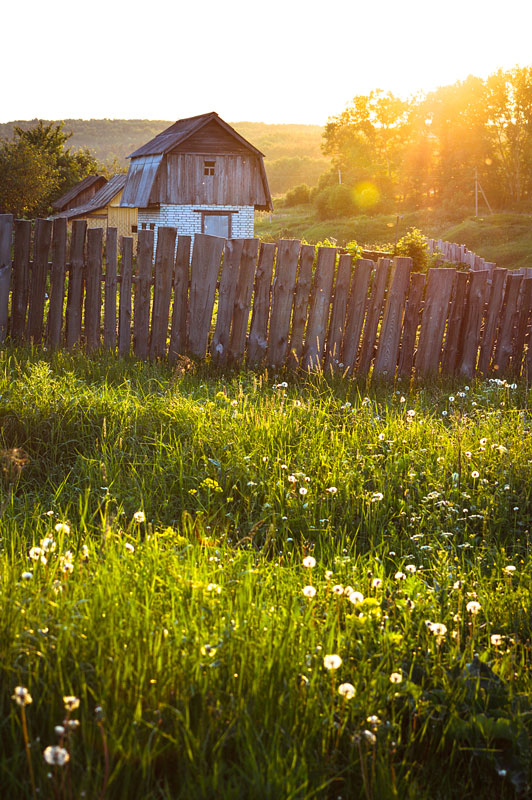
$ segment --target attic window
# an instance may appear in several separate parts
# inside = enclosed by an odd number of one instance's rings
[[[204,175],[207,176],[214,176],[215,172],[215,162],[214,160],[210,161],[205,159],[204,164]]]

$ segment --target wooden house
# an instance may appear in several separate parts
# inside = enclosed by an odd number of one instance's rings
[[[246,238],[254,236],[254,210],[272,210],[272,203],[264,166],[263,154],[220,118],[214,111],[198,116],[179,120],[129,156],[131,161],[121,202],[122,208],[138,208],[138,228],[152,228],[157,233],[158,225],[176,227],[179,234],[193,235],[199,232],[230,238]]]
[[[116,227],[118,231],[118,237],[135,235],[137,231],[137,208],[122,207],[120,203],[126,181],[126,174],[115,174],[109,181],[105,182],[101,189],[86,203],[59,213],[54,217],[66,217],[69,222],[76,219],[86,219],[89,228],[102,227]]]
[[[89,175],[84,178],[77,184],[52,203],[52,207],[56,215],[69,209],[87,204],[100,189],[107,183],[107,179],[103,176],[95,175]]]

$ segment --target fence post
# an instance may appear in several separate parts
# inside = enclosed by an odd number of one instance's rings
[[[169,352],[169,362],[174,362],[179,355],[184,353],[186,348],[187,332],[187,318],[189,283],[191,236],[178,235],[178,239],[175,263],[174,286],[174,294]]]
[[[43,330],[45,297],[48,268],[48,255],[51,243],[52,221],[44,219],[36,219],[35,224],[34,255],[30,287],[28,321],[28,339],[36,344],[41,342]]]
[[[166,352],[167,337],[173,273],[174,258],[177,229],[173,227],[165,227],[161,226],[158,231],[155,267],[155,277],[150,345],[150,359],[162,358]]]
[[[272,243],[261,244],[254,288],[254,298],[248,345],[248,361],[252,364],[259,363],[266,356],[268,337],[268,325],[271,301],[271,285],[276,246]]]
[[[351,372],[355,367],[358,350],[368,302],[368,291],[371,275],[376,266],[372,260],[366,259],[358,259],[355,264],[354,275],[348,300],[345,332],[342,344],[340,358],[346,369]]]
[[[212,318],[217,280],[220,268],[220,262],[225,244],[225,239],[207,234],[195,234],[191,266],[191,281],[189,303],[189,315],[188,348],[194,357],[203,358],[206,353]]]
[[[492,357],[497,328],[503,303],[504,295],[504,287],[508,272],[506,269],[494,269],[492,272],[492,279],[490,292],[485,317],[485,322],[480,351],[478,365],[478,369],[481,374],[486,375],[490,368],[490,362]]]
[[[300,240],[279,240],[272,290],[272,303],[270,317],[268,352],[267,358],[270,365],[275,367],[284,364],[287,354],[296,276],[300,244]]]
[[[119,311],[118,351],[120,356],[128,356],[130,351],[131,328],[132,306],[132,271],[133,249],[133,237],[121,237],[121,281],[120,288]]]
[[[146,360],[148,355],[150,298],[150,294],[152,271],[152,262],[154,246],[154,230],[141,230],[138,234],[137,265],[134,305],[134,352],[139,359]]]
[[[398,364],[398,376],[409,378],[411,374],[414,360],[414,355],[420,312],[425,284],[425,275],[422,273],[412,273],[410,280],[410,284],[405,311],[399,359]]]
[[[104,336],[103,343],[105,348],[114,351],[116,347],[117,329],[117,246],[118,232],[116,227],[107,228],[105,254],[106,258],[105,279],[104,326]]]
[[[2,214],[0,217],[0,342],[4,342],[7,334],[8,314],[8,306],[11,272],[11,247],[13,223],[13,216],[10,214]]]
[[[403,319],[412,267],[412,259],[407,257],[395,257],[394,263],[393,277],[385,308],[374,367],[374,376],[382,376],[394,380],[398,359]]]
[[[72,229],[70,253],[70,267],[66,317],[66,345],[69,350],[81,339],[81,316],[83,292],[83,272],[85,240],[87,225],[86,220],[75,220],[72,224]]]
[[[243,362],[250,314],[251,300],[258,254],[259,242],[257,238],[245,239],[241,260],[236,290],[229,347],[229,360],[233,363]]]
[[[337,252],[337,248],[325,247],[319,247],[318,252],[316,269],[310,303],[310,307],[305,339],[305,345],[303,355],[303,367],[308,370],[318,369],[321,364],[329,322],[329,313]]]
[[[31,241],[32,224],[30,220],[16,220],[14,224],[15,235],[12,283],[12,291],[11,338],[15,341],[21,341],[25,339],[28,300]]]
[[[420,376],[437,375],[439,369],[444,333],[449,310],[449,304],[456,273],[456,269],[430,268],[428,274],[426,297],[422,315],[417,354],[415,360],[416,377]]]
[[[366,376],[369,372],[373,355],[379,320],[382,308],[391,260],[387,258],[379,258],[377,265],[376,274],[374,279],[364,328],[358,369],[358,373]]]
[[[339,258],[336,280],[334,287],[334,295],[330,326],[327,338],[325,365],[325,372],[341,364],[341,346],[345,331],[347,302],[348,298],[352,268],[352,256],[348,254],[342,254]]]
[[[295,293],[288,360],[289,366],[294,369],[298,367],[301,361],[303,350],[304,335],[308,317],[309,301],[312,283],[312,274],[314,259],[316,254],[314,245],[303,244],[299,256],[299,268]]]
[[[516,312],[523,276],[509,273],[507,277],[503,309],[500,321],[497,339],[497,343],[493,363],[493,369],[497,371],[497,375],[501,375],[507,372],[512,351],[512,346]]]
[[[85,307],[85,335],[87,351],[91,352],[97,350],[100,345],[101,301],[102,250],[103,246],[103,228],[95,228],[87,230],[87,261]]]
[[[61,331],[63,322],[66,261],[67,233],[67,219],[59,217],[53,223],[52,258],[51,285],[47,328],[47,337],[50,347],[54,349],[60,347],[61,337]]]
[[[468,301],[463,329],[463,343],[461,359],[458,365],[458,374],[470,379],[475,373],[482,320],[484,311],[484,301],[488,274],[488,270],[479,270],[470,273]]]
[[[211,354],[213,363],[221,365],[227,363],[232,321],[239,270],[243,251],[244,239],[230,239],[226,241],[223,259],[221,276],[218,293],[218,302],[215,329],[211,345]]]

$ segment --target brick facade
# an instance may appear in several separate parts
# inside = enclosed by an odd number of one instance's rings
[[[177,228],[178,235],[191,235],[193,240],[194,234],[202,232],[202,211],[211,211],[220,213],[231,212],[231,238],[252,238],[254,234],[254,206],[186,205],[171,205],[161,204],[159,208],[147,209],[138,208],[138,230],[154,225],[155,236],[155,247],[157,242],[157,230],[159,226],[168,226]]]

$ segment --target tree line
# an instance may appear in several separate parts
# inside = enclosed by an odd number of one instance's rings
[[[321,177],[317,187],[306,196],[315,203],[319,214],[323,218],[355,213],[378,213],[403,208],[413,209],[437,207],[471,214],[476,186],[480,208],[527,210],[532,206],[532,67],[519,67],[508,71],[499,70],[486,79],[470,76],[465,80],[405,100],[381,89],[354,97],[343,112],[329,119],[323,134],[323,152],[332,159],[332,169]],[[287,198],[289,204],[305,196],[304,186]]]

